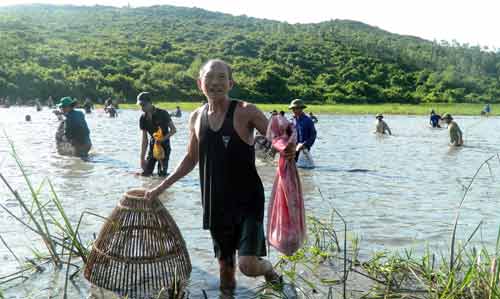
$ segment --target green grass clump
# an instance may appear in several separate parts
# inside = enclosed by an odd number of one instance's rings
[[[452,224],[451,242],[448,250],[439,253],[431,252],[428,247],[423,254],[416,255],[413,250],[406,249],[401,252],[380,251],[373,254],[365,261],[359,261],[359,239],[353,238],[349,249],[346,241],[348,237],[346,224],[340,213],[333,209],[342,222],[335,222],[333,217],[329,219],[321,219],[314,216],[308,216],[308,239],[305,245],[292,256],[282,256],[276,267],[283,275],[288,283],[291,284],[307,298],[327,298],[406,299],[500,299],[500,268],[498,264],[500,257],[500,229],[497,238],[496,247],[492,250],[485,247],[478,248],[470,244],[483,223],[482,220],[465,241],[459,241],[456,236],[461,208],[477,176],[483,168],[490,167],[490,163],[500,162],[500,155],[496,154],[482,162],[465,189],[462,199],[458,205],[456,218]],[[273,293],[280,298],[282,288],[273,288]],[[360,284],[356,282],[360,277],[366,280]],[[323,199],[325,206],[333,202]],[[336,230],[339,226],[344,233],[340,234]],[[334,297],[334,293],[339,295]]]
[[[87,211],[82,213],[77,223],[71,222],[50,180],[44,179],[36,189],[32,183],[19,157],[11,140],[6,135],[11,147],[11,153],[24,180],[24,187],[29,190],[31,198],[23,198],[19,192],[8,182],[4,175],[0,172],[0,179],[10,192],[22,211],[21,215],[17,215],[16,209],[11,209],[0,203],[1,208],[21,225],[40,237],[47,251],[32,249],[34,258],[25,258],[23,262],[10,248],[2,237],[1,240],[20,265],[20,270],[14,273],[0,277],[0,285],[16,280],[26,280],[29,273],[44,272],[43,264],[53,263],[56,269],[60,269],[66,264],[66,277],[63,298],[67,298],[68,279],[73,279],[80,270],[79,266],[71,262],[74,257],[85,263],[87,259],[90,244],[84,244],[79,234],[79,229],[84,215],[100,216]],[[46,183],[48,183],[50,192],[47,199],[40,194]],[[77,270],[70,276],[69,272],[70,267]]]
[[[362,264],[362,268],[375,282],[374,286],[365,294],[363,298],[410,298],[433,299],[487,299],[500,298],[498,258],[498,247],[496,253],[490,253],[485,247],[480,250],[473,248],[466,251],[455,260],[455,266],[452,270],[448,267],[449,261],[443,256],[439,256],[427,250],[422,257],[414,256],[409,250],[402,254],[377,253],[368,261]]]

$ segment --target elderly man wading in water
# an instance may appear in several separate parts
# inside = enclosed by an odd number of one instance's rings
[[[240,271],[247,276],[264,276],[267,282],[279,282],[279,275],[274,271],[271,262],[260,258],[266,255],[265,239],[263,226],[264,206],[264,189],[255,167],[254,128],[265,136],[268,123],[266,116],[255,106],[246,102],[230,99],[228,94],[234,84],[231,67],[222,60],[210,60],[201,68],[197,84],[209,102],[192,113],[189,121],[190,137],[186,154],[174,172],[158,186],[146,193],[146,199],[157,196],[181,178],[187,175],[199,161],[200,180],[203,210],[203,228],[211,231],[215,254],[219,261],[220,269],[220,287],[223,294],[231,295],[236,286],[235,273],[235,254],[238,250],[238,263]],[[287,159],[294,159],[296,145],[291,145],[286,152]]]

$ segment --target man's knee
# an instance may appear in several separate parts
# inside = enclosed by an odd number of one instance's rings
[[[259,258],[255,256],[240,256],[238,260],[238,264],[240,272],[247,276],[259,276],[263,275],[272,269],[272,265],[267,261]]]
[[[257,261],[258,261],[257,257],[253,256],[240,256],[238,259],[238,264],[240,272],[241,272],[245,275],[250,276],[254,276]]]

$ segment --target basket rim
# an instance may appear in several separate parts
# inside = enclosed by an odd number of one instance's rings
[[[130,189],[124,193],[124,197],[128,198],[126,199],[140,200],[144,200],[144,196],[146,192],[146,189],[144,188],[134,188]],[[143,195],[138,195],[137,193],[141,194]]]

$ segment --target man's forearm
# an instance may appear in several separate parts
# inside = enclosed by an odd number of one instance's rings
[[[170,138],[174,135],[175,135],[176,131],[170,131],[163,139],[162,141],[164,141]]]
[[[165,138],[169,138],[173,136],[174,134],[175,136],[176,131],[176,127],[172,124],[174,123],[170,123],[169,128],[170,128],[169,132],[166,136]]]
[[[64,136],[65,136],[67,140],[72,140],[73,138],[73,134],[72,136],[71,130],[67,129],[68,130],[65,130]]]
[[[142,161],[145,157],[145,155],[147,144],[148,143],[143,141],[141,147],[140,158]]]
[[[163,191],[188,174],[193,170],[197,163],[197,159],[193,158],[188,155],[186,155],[181,162],[170,176],[169,176],[157,187],[161,193],[161,191]]]
[[[304,146],[309,149],[313,146],[316,137],[314,136],[310,136],[308,139],[303,142]]]

